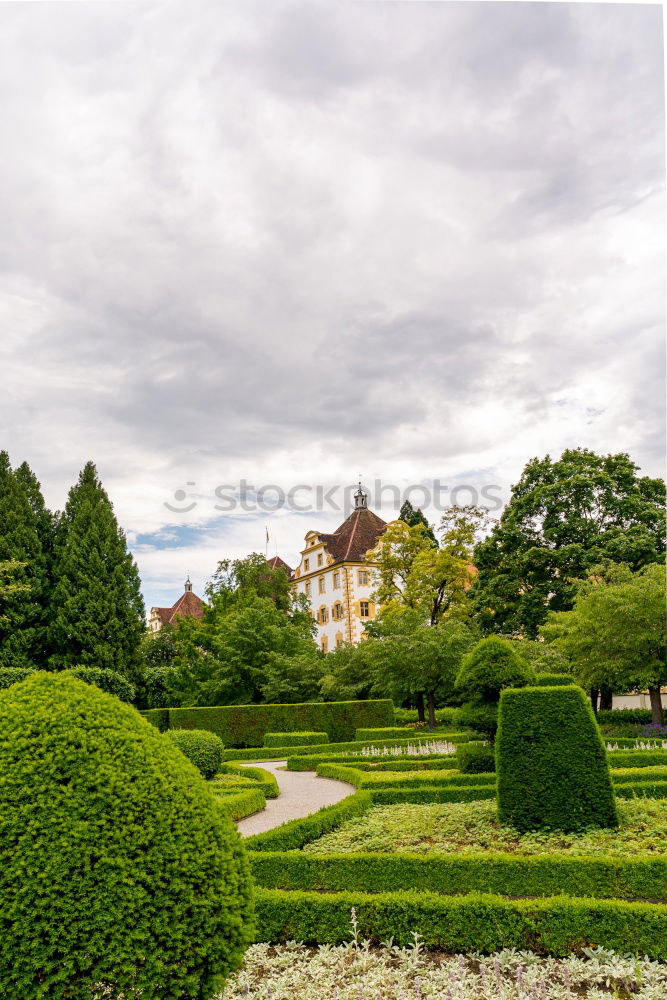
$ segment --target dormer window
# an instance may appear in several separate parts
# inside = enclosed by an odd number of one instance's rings
[[[304,560],[304,571],[307,572],[309,571],[309,564],[310,560],[306,557]]]
[[[323,565],[323,560],[324,558],[322,553],[319,553],[317,557],[317,563],[318,567]]]

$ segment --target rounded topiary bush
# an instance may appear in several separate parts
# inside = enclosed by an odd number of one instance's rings
[[[471,701],[498,703],[501,690],[511,687],[516,688],[524,686],[532,682],[534,678],[534,673],[528,664],[521,658],[507,641],[492,636],[478,642],[469,654],[463,659],[456,681],[456,686],[465,698]]]
[[[106,693],[111,694],[127,702],[133,702],[135,695],[134,685],[130,682],[119,672],[108,668],[102,668],[83,666],[71,668],[69,672],[78,679],[84,682],[95,686]]]
[[[198,730],[171,730],[165,734],[170,740],[198,769],[205,779],[209,779],[214,777],[221,765],[224,747],[222,740],[215,734],[207,730]]]
[[[173,744],[130,707],[68,674],[40,672],[0,693],[0,909],[3,916],[0,938],[0,994],[4,1000],[88,1000],[95,995],[122,996],[127,1000],[205,1000],[219,991],[226,975],[238,966],[250,935],[250,878],[243,848],[230,820],[223,815],[206,783]]]

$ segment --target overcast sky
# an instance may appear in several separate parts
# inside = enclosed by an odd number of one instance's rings
[[[147,603],[173,604],[188,569],[200,594],[218,559],[263,549],[267,524],[271,548],[293,563],[307,528],[335,529],[344,513],[216,511],[215,486],[247,480],[254,486],[383,481],[389,484],[498,484],[505,493],[529,458],[581,445],[605,452],[628,451],[646,474],[662,475],[664,447],[664,105],[661,9],[657,6],[516,3],[215,2],[1,4],[0,9],[0,228],[2,439],[15,464],[28,459],[53,507],[60,507],[86,459],[94,459],[139,561]]]

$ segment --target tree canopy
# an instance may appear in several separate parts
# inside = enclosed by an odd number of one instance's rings
[[[665,562],[665,485],[662,480],[638,476],[637,467],[626,454],[601,456],[585,449],[566,450],[557,461],[535,458],[527,464],[500,519],[487,538],[475,546],[474,563],[478,573],[473,593],[484,631],[521,634],[533,639],[550,611],[566,611],[572,609],[577,583],[590,568],[605,561],[625,563],[634,571],[651,562]]]
[[[70,491],[64,511],[59,521],[55,548],[53,597],[50,618],[50,638],[53,651],[50,661],[51,669],[61,669],[78,665],[116,669],[129,678],[135,677],[138,666],[140,641],[145,629],[144,610],[137,567],[127,548],[125,536],[115,517],[111,503],[99,480],[94,463],[88,462]]]
[[[633,574],[626,566],[615,566],[594,574],[579,587],[572,611],[551,614],[543,632],[571,662],[576,678],[583,686],[597,688],[605,686],[616,692],[649,690],[654,722],[663,723],[660,688],[667,683],[667,653],[665,567],[652,563]]]

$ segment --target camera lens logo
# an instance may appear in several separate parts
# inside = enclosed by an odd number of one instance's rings
[[[197,505],[196,501],[193,501],[183,507],[183,502],[186,500],[188,495],[185,489],[178,488],[173,495],[173,499],[181,506],[176,506],[168,501],[165,501],[164,506],[170,511],[176,513],[186,513],[194,509]],[[195,482],[188,481],[185,486],[192,486],[196,485]]]

